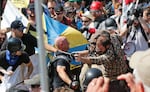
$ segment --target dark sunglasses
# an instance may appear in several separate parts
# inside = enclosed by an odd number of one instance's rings
[[[54,10],[54,7],[50,7],[47,9],[51,9]]]
[[[39,88],[41,86],[39,85],[31,85],[31,88]]]
[[[63,14],[63,12],[56,12],[57,15],[59,15]]]

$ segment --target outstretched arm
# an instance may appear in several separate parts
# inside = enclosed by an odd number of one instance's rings
[[[26,64],[28,68],[27,77],[26,76],[27,79],[31,77],[30,76],[33,70],[33,65],[31,61],[30,62]]]

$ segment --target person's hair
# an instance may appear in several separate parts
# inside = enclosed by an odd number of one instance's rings
[[[102,41],[100,43],[105,47],[111,44],[111,42],[110,33],[106,31],[102,31],[100,34],[95,37],[96,41]],[[101,39],[101,40],[98,38],[103,37],[105,39]]]
[[[147,7],[142,10],[144,11],[148,11],[150,14],[150,7]]]

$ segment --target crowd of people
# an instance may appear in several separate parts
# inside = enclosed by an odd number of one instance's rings
[[[55,39],[55,44],[53,46],[47,42],[44,42],[44,46],[47,51],[53,52],[53,56],[49,57],[50,59],[48,62],[47,67],[52,68],[50,74],[48,73],[49,78],[50,92],[150,92],[150,79],[149,81],[150,73],[148,70],[150,67],[149,59],[150,61],[150,49],[149,51],[150,43],[150,0],[45,0],[43,4],[48,10],[49,16],[55,20],[66,25],[74,28],[78,30],[88,42],[88,44],[85,50],[74,52],[76,53],[69,53],[68,51],[70,47],[68,39],[64,36],[60,36]],[[37,57],[35,57],[37,45],[37,39],[33,32],[36,32],[35,8],[34,4],[34,0],[30,0],[30,2],[27,8],[23,8],[22,12],[29,22],[27,27],[23,25],[22,21],[18,20],[14,20],[11,24],[9,28],[0,29],[0,80],[1,82],[0,87],[6,92],[11,92],[11,90],[19,90],[14,92],[41,92],[39,65],[38,67]],[[70,63],[72,60],[76,60],[76,62],[81,62],[81,67],[76,68],[75,70],[71,70],[71,67]],[[12,81],[5,80],[10,78],[16,78]],[[11,35],[7,35],[7,33],[11,33]],[[22,80],[21,83],[18,79]],[[51,64],[51,67],[48,65]],[[17,72],[15,71],[20,70]]]

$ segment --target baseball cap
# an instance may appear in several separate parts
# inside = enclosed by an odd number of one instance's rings
[[[88,18],[90,18],[88,19],[94,20],[94,19],[93,15],[89,12],[91,11],[87,11],[83,14],[81,15]]]
[[[35,75],[30,79],[23,80],[25,81],[23,82],[27,85],[40,85],[40,75],[38,74],[36,75]]]
[[[32,11],[34,11],[34,3],[30,3],[28,6],[28,9]]]
[[[150,61],[149,63],[150,57],[150,49],[149,49],[145,51],[138,51],[136,52],[132,55],[129,63],[130,67],[136,70],[136,72],[141,80],[146,86],[150,87],[150,70],[149,72],[150,66]]]
[[[11,23],[11,28],[18,29],[21,31],[23,31],[23,30],[25,27],[21,21],[20,20],[16,20]]]

